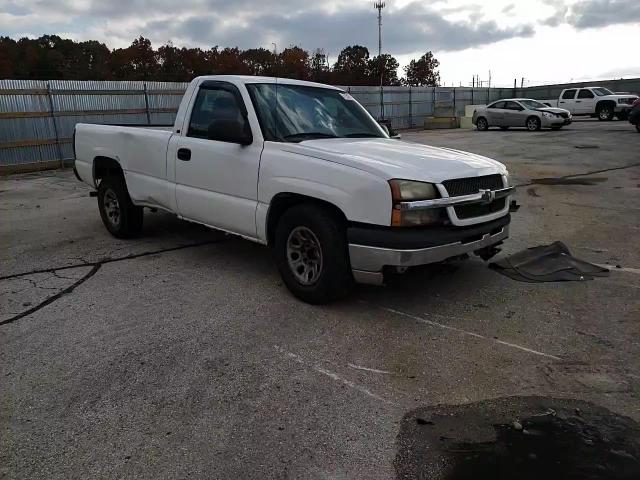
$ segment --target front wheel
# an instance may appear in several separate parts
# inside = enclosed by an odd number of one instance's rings
[[[108,231],[114,236],[118,238],[130,238],[135,236],[141,231],[143,223],[143,211],[142,207],[135,206],[132,202],[129,195],[123,178],[111,176],[106,178],[101,181],[98,187],[98,204],[101,217],[104,224]]]
[[[483,117],[481,117],[477,119],[476,124],[477,130],[481,131],[485,131],[488,130],[488,124],[487,120]]]
[[[529,117],[526,122],[526,128],[530,131],[535,131],[540,130],[541,126],[541,123],[539,118],[535,117]]]
[[[598,107],[597,114],[598,120],[603,121],[609,121],[613,119],[614,113],[613,109],[610,105],[606,104]]]
[[[275,233],[274,252],[278,269],[287,287],[297,298],[312,304],[323,304],[347,295],[353,284],[353,279],[348,254],[345,228],[339,218],[330,211],[316,205],[302,204],[293,207],[286,211],[280,219]]]

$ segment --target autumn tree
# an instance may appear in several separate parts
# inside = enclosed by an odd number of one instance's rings
[[[249,74],[254,75],[270,76],[274,74],[276,61],[276,57],[274,53],[264,48],[254,48],[252,49],[244,50],[241,54],[241,59],[249,70]]]
[[[440,79],[439,73],[437,69],[439,65],[439,61],[434,56],[430,50],[417,60],[413,60],[404,68],[406,76],[406,83],[411,86],[438,86]]]
[[[301,48],[292,45],[281,52],[278,56],[277,75],[283,77],[304,80],[308,80],[310,77],[310,62],[309,53]]]

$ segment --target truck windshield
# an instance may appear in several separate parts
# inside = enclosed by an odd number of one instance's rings
[[[533,109],[548,108],[548,106],[540,102],[530,99],[526,99],[524,100],[520,100],[520,103],[530,109]]]
[[[609,95],[613,95],[614,93],[609,90],[609,89],[601,87],[597,88],[592,88],[592,90],[596,95],[601,96]]]
[[[285,142],[299,142],[304,140],[330,138],[355,138],[374,137],[387,138],[382,130],[361,105],[347,93],[333,89],[286,84],[246,84],[266,140]]]

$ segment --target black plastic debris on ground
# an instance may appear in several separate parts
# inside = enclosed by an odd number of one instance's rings
[[[439,405],[413,410],[404,415],[397,439],[398,450],[394,462],[397,479],[468,480],[635,480],[640,479],[640,426],[631,419],[613,413],[601,407],[583,401],[540,397],[507,397],[463,405]]]
[[[503,258],[489,264],[489,268],[515,280],[534,283],[539,282],[574,281],[582,281],[591,280],[597,277],[608,276],[610,270],[573,257],[565,244],[558,241],[549,245],[533,247]]]

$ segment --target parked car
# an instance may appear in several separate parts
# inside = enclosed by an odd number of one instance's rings
[[[543,102],[553,107],[560,107],[568,110],[574,115],[588,115],[597,118],[602,121],[612,120],[615,114],[621,121],[626,119],[631,109],[631,105],[639,96],[631,94],[617,94],[604,87],[585,87],[581,88],[577,88],[563,89],[558,100],[547,100]]]
[[[143,207],[162,209],[189,220],[272,247],[277,265],[287,287],[300,299],[312,303],[325,303],[346,294],[354,281],[382,284],[383,272],[436,262],[473,253],[488,257],[509,234],[509,196],[513,193],[504,164],[472,153],[393,140],[358,102],[341,88],[296,80],[241,76],[207,76],[194,79],[186,90],[172,128],[166,130],[78,123],[74,134],[75,168],[79,178],[97,190],[98,208],[106,229],[117,238],[138,235],[143,225]]]
[[[640,99],[638,99],[632,104],[632,109],[629,115],[629,122],[634,125],[639,133],[640,133]]]
[[[523,98],[513,98],[500,100],[481,108],[475,109],[472,119],[473,124],[482,131],[495,126],[505,130],[511,127],[524,127],[531,131],[535,131],[545,127],[557,130],[570,123],[572,118],[570,112],[564,109],[549,107],[536,100]]]

